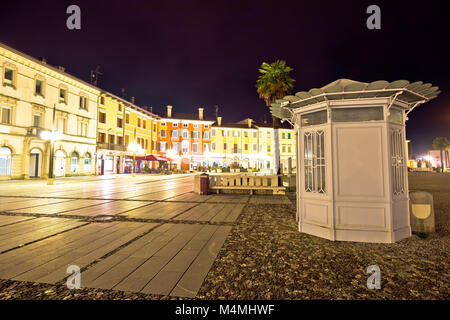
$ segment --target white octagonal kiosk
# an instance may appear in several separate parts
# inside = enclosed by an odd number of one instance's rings
[[[419,105],[436,97],[439,93],[438,88],[421,82],[410,83],[405,80],[398,80],[390,83],[386,81],[376,81],[369,84],[345,79],[340,79],[319,89],[312,89],[308,92],[300,92],[276,101],[271,107],[272,114],[295,125],[297,136],[297,216],[299,231],[332,240],[368,242],[391,243],[410,236],[409,205],[406,159],[405,124],[409,112]]]

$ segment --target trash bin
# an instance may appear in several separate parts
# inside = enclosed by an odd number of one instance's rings
[[[209,175],[205,173],[202,173],[200,176],[200,195],[208,195],[209,185]]]
[[[435,216],[433,202],[433,197],[430,193],[421,191],[412,191],[409,193],[410,199],[410,221],[412,232],[417,233],[431,233],[435,232]]]

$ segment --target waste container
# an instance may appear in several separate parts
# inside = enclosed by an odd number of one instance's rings
[[[417,233],[431,233],[435,232],[435,217],[433,201],[433,197],[430,193],[422,191],[410,191],[409,195],[410,197],[410,221],[412,232]]]
[[[200,176],[200,195],[208,195],[209,185],[209,175],[205,173],[202,173]]]

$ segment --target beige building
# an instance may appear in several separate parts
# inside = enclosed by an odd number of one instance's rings
[[[51,131],[53,126],[60,134],[60,139],[54,142],[54,170],[55,176],[61,176],[87,174],[93,174],[95,170],[93,160],[96,149],[96,128],[98,100],[101,93],[97,88],[66,73],[62,67],[55,67],[48,65],[44,59],[38,60],[0,43],[0,179],[40,177],[47,177],[49,169],[50,143],[42,138],[42,132]]]

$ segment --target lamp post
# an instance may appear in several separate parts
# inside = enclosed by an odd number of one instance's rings
[[[133,168],[132,177],[135,177],[136,175],[136,152],[143,152],[143,150],[140,145],[136,144],[130,144],[128,147],[129,150],[133,152]]]
[[[52,185],[54,182],[54,142],[62,139],[62,135],[60,132],[52,130],[53,131],[44,131],[40,134],[41,138],[50,142],[50,150],[49,167],[49,171],[48,175],[47,182],[48,185]]]

